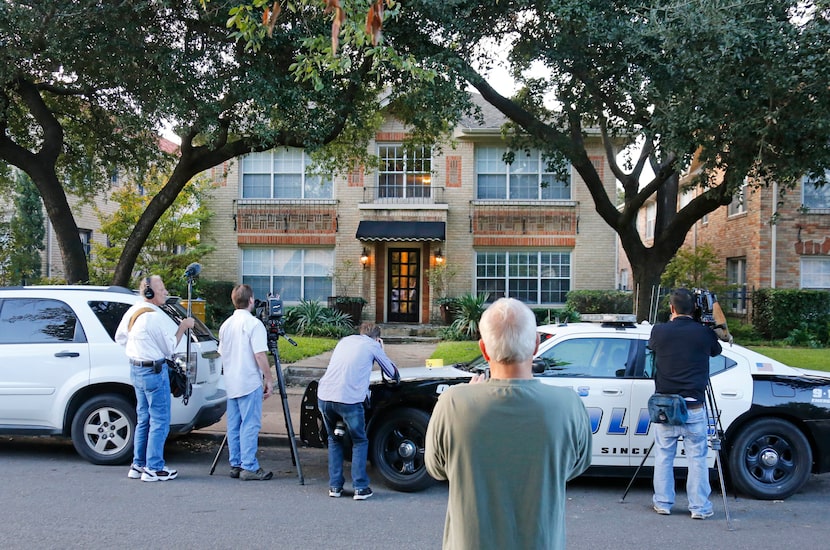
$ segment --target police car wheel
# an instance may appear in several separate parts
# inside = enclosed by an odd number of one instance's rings
[[[767,500],[786,499],[800,489],[808,479],[811,472],[812,452],[808,441],[801,431],[791,423],[780,419],[758,419],[744,426],[734,439],[729,452],[729,468],[732,481],[737,491],[758,499]]]
[[[77,410],[71,424],[71,437],[75,448],[79,455],[94,464],[104,465],[123,464],[132,460],[132,451],[136,422],[135,406],[119,395],[105,394],[90,399]]]
[[[370,453],[373,464],[383,479],[385,485],[392,489],[405,492],[413,492],[423,490],[435,482],[428,474],[424,462],[424,450],[429,414],[421,410],[412,408],[401,408],[383,414],[383,419],[372,432]]]

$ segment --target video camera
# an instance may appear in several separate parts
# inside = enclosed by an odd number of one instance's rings
[[[279,322],[283,316],[283,302],[279,297],[269,296],[266,300],[255,300],[255,305],[256,315],[261,321],[267,325],[270,322]]]
[[[713,328],[717,323],[715,320],[714,309],[717,298],[715,294],[707,290],[696,288],[692,290],[694,298],[694,307],[693,318],[700,323]]]

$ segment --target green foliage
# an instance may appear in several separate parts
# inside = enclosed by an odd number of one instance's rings
[[[590,290],[571,290],[566,297],[566,310],[583,314],[624,313],[631,313],[633,310],[633,296],[630,292],[616,291]]]
[[[482,355],[477,341],[447,341],[439,343],[430,358],[435,359],[442,359],[445,366],[458,363],[467,363]]]
[[[196,282],[193,289],[194,297],[200,297],[205,299],[206,304],[206,324],[210,327],[216,329],[229,317],[233,314],[235,308],[231,300],[231,293],[236,283],[225,281],[213,281],[200,278]]]
[[[829,372],[830,372],[830,362],[827,361],[827,349],[800,348],[769,346],[751,346],[752,350],[774,359],[792,367]]]
[[[797,337],[802,339],[803,331],[814,334],[819,341],[827,342],[827,327],[830,320],[830,292],[817,290],[759,289],[752,292],[752,324],[763,337],[772,340],[785,338],[798,328],[802,333]]]
[[[311,336],[322,336],[338,338],[354,333],[350,316],[338,311],[325,307],[317,300],[301,300],[299,305],[287,308],[285,315],[285,326],[287,331],[300,335]]]
[[[465,294],[456,298],[457,308],[454,320],[450,326],[448,333],[454,336],[452,339],[459,339],[458,336],[471,340],[477,340],[480,338],[479,325],[481,317],[485,309],[489,294],[480,293],[476,295],[472,294]]]
[[[827,325],[822,326],[803,322],[793,329],[784,340],[787,345],[792,346],[815,348],[821,348],[827,340]]]
[[[289,344],[282,339],[278,339],[278,350],[282,364],[290,364],[305,358],[315,356],[333,349],[336,345],[338,340],[330,338],[299,336],[292,336],[298,345],[296,347]]]
[[[201,225],[213,215],[204,204],[206,197],[213,187],[204,178],[196,178],[188,184],[156,223],[142,249],[135,267],[137,274],[132,285],[137,287],[141,277],[151,274],[161,275],[171,295],[187,296],[187,285],[181,275],[189,264],[198,261],[214,248],[200,242]],[[167,181],[168,175],[159,168],[153,166],[144,174],[128,180],[123,186],[114,190],[110,199],[120,206],[114,215],[108,216],[96,207],[102,230],[108,237],[109,247],[99,243],[93,244],[93,256],[89,263],[92,281],[105,285],[112,279],[112,273],[137,222],[149,203]]]
[[[0,261],[2,268],[2,278],[6,284],[33,284],[41,277],[41,258],[40,253],[44,248],[45,224],[42,206],[38,192],[31,179],[25,174],[18,172],[15,181],[13,194],[14,212],[9,223],[1,231],[5,238],[2,242],[2,255]]]
[[[435,298],[436,303],[439,305],[452,303],[453,298],[448,297],[449,288],[452,282],[456,277],[458,272],[456,267],[445,264],[439,265],[435,265],[430,268],[427,273],[428,280],[431,292]]]
[[[550,308],[531,308],[536,318],[537,325],[545,325],[560,322],[575,322],[579,320],[579,313],[567,307],[562,309]]]
[[[661,285],[668,288],[675,288],[680,287],[693,288],[716,289],[724,284],[724,277],[721,275],[722,271],[717,254],[711,245],[706,244],[697,247],[693,250],[684,248],[679,250],[667,266],[661,278]]]

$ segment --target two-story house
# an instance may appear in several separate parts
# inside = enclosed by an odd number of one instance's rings
[[[308,158],[301,149],[283,148],[247,155],[215,172],[226,171],[224,182],[211,197],[209,207],[215,214],[202,231],[203,240],[217,248],[203,261],[203,277],[249,283],[258,297],[277,292],[288,306],[302,299],[325,301],[336,293],[366,298],[363,319],[377,322],[428,323],[437,316],[434,294],[429,287],[428,270],[443,262],[455,271],[449,294],[488,293],[491,299],[509,295],[537,307],[560,307],[571,289],[612,289],[616,281],[615,233],[596,215],[590,194],[574,170],[564,181],[547,171],[539,150],[518,150],[512,163],[503,162],[507,150],[500,134],[504,117],[480,99],[485,122],[464,121],[440,148],[405,148],[406,128],[390,117],[369,146],[379,159],[377,171],[355,170],[344,177],[326,178],[308,175]],[[587,137],[594,146],[594,160],[610,194],[615,193],[615,179],[606,164],[600,139]],[[344,280],[349,288],[339,288]]]

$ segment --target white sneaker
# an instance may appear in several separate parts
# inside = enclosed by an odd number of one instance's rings
[[[169,468],[155,472],[145,468],[141,476],[142,481],[146,482],[165,481],[175,479],[177,476],[177,472],[175,469]]]
[[[128,473],[128,479],[140,479],[144,473],[144,469],[133,464],[132,464],[130,469]]]

